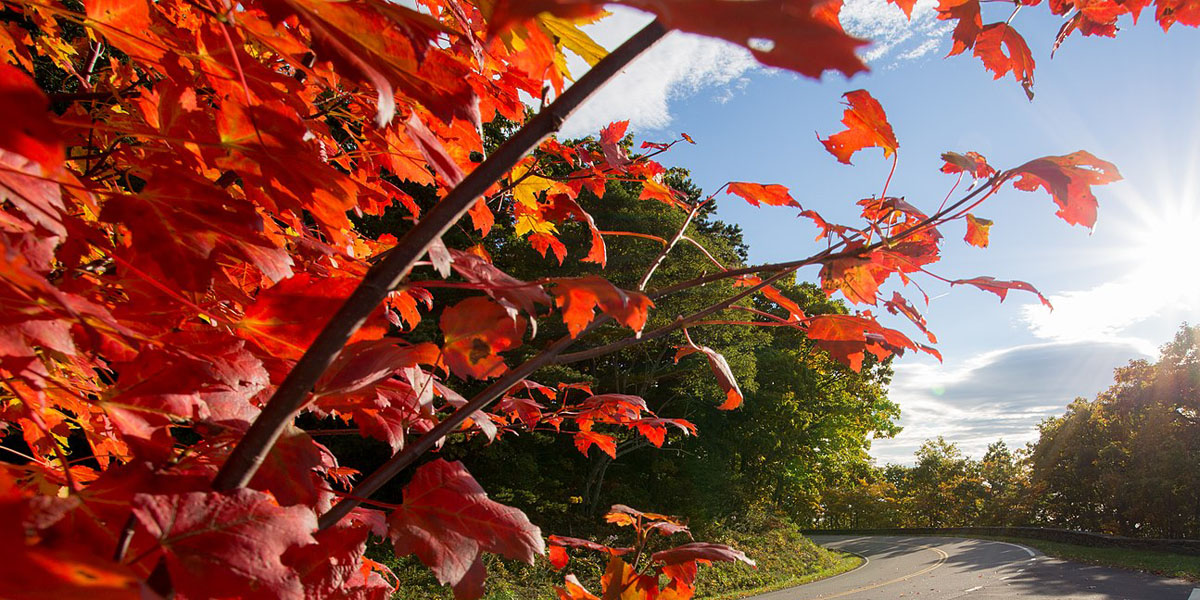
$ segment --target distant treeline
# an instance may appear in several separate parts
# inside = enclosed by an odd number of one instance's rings
[[[1115,384],[1092,400],[1077,398],[1063,415],[1042,421],[1038,440],[1015,452],[1001,441],[990,445],[981,460],[964,457],[956,445],[939,438],[926,441],[916,454],[915,466],[867,467],[858,479],[825,491],[820,512],[812,524],[817,527],[842,528],[1038,525],[1138,537],[1200,538],[1200,328],[1183,325],[1172,341],[1163,347],[1158,361],[1135,360],[1115,371]]]

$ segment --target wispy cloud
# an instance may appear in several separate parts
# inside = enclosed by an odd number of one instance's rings
[[[840,14],[840,19],[848,33],[874,42],[863,54],[863,58],[877,68],[886,68],[901,62],[922,57],[935,52],[947,37],[948,32],[952,27],[946,22],[937,20],[934,9],[938,0],[918,0],[914,7],[911,20],[907,19],[899,8],[885,0],[847,0]]]
[[[1049,297],[1054,307],[1053,311],[1041,305],[1027,304],[1022,306],[1022,319],[1034,335],[1040,338],[1060,342],[1113,341],[1136,345],[1143,354],[1157,355],[1156,346],[1160,341],[1149,340],[1132,335],[1135,330],[1145,329],[1143,323],[1165,321],[1171,324],[1197,316],[1197,301],[1200,297],[1200,281],[1192,275],[1190,267],[1168,263],[1164,266],[1152,264],[1147,268],[1085,290],[1063,292]]]
[[[610,122],[629,119],[633,130],[644,132],[664,129],[672,123],[670,105],[673,101],[691,97],[703,92],[710,92],[715,102],[729,101],[740,85],[739,80],[748,72],[757,67],[757,63],[746,49],[719,40],[675,32],[670,34],[646,52],[607,84],[564,123],[561,133],[564,137],[576,137],[593,133]],[[651,20],[645,13],[617,7],[609,18],[585,29],[600,44],[612,49]]]
[[[1146,293],[1145,289],[1124,281],[1105,283],[1087,290],[1067,292],[1050,296],[1054,311],[1041,305],[1027,304],[1022,306],[1022,318],[1033,334],[1042,339],[1069,342],[1124,340],[1138,346],[1141,353],[1155,355],[1155,344],[1148,340],[1126,337],[1122,334],[1134,325],[1152,318],[1170,303],[1168,298]]]
[[[674,32],[646,52],[606,85],[563,124],[562,137],[578,137],[594,133],[612,121],[629,119],[632,130],[645,133],[665,129],[673,123],[672,103],[707,94],[713,102],[728,102],[745,88],[752,73],[773,71],[761,66],[745,48],[721,40]],[[882,0],[849,0],[842,9],[841,18],[849,33],[875,41],[862,56],[875,68],[884,68],[935,52],[945,37],[946,24],[936,20],[932,9],[937,0],[918,0],[911,23],[897,7]],[[611,7],[612,16],[583,29],[610,51],[651,20],[648,14],[621,7]],[[581,74],[586,68],[582,61],[574,60],[569,63],[572,73]]]
[[[1037,438],[1036,424],[1047,417],[1061,414],[1066,405],[1076,397],[1091,397],[1110,385],[1113,368],[1145,355],[1137,343],[1105,342],[1051,343],[1020,346],[981,354],[956,367],[918,363],[897,365],[889,396],[901,406],[903,432],[895,439],[874,441],[872,452],[879,462],[911,463],[916,450],[924,440],[941,435],[958,444],[965,454],[980,458],[989,443],[1002,439],[1013,448]]]

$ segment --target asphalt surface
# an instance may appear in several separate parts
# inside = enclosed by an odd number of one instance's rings
[[[1130,571],[1083,564],[1051,558],[1027,547],[1001,542],[960,538],[881,536],[810,536],[816,543],[831,549],[856,553],[868,559],[860,568],[835,577],[780,591],[754,596],[752,600],[800,600],[841,598],[849,600],[919,599],[923,600],[1052,599],[1090,600],[1200,600],[1200,584]]]

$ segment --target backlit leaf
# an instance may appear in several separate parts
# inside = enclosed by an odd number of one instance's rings
[[[841,163],[850,164],[850,157],[861,148],[878,147],[883,149],[885,157],[889,157],[899,148],[895,135],[880,104],[866,90],[855,90],[845,94],[847,108],[844,112],[842,123],[848,128],[821,141],[829,152],[835,156]]]
[[[979,247],[988,247],[988,242],[989,230],[993,223],[991,220],[978,218],[971,214],[966,214],[967,227],[967,231],[964,239],[968,244]]]
[[[1040,187],[1050,193],[1059,208],[1055,214],[1072,225],[1079,224],[1090,228],[1095,224],[1098,204],[1090,186],[1111,183],[1123,179],[1115,165],[1082,150],[1063,156],[1049,156],[1033,160],[1012,170],[1009,176],[1016,177],[1013,186],[1024,191],[1034,191]]]
[[[138,494],[133,501],[133,513],[141,524],[163,549],[172,584],[177,592],[188,597],[212,597],[216,596],[258,598],[299,597],[303,591],[298,574],[281,563],[281,556],[290,549],[316,542],[311,534],[316,530],[316,517],[312,510],[304,506],[281,507],[266,493],[240,488],[230,493],[202,492],[162,495]]]
[[[989,276],[951,281],[951,285],[970,285],[980,289],[997,295],[1001,301],[1006,299],[1008,291],[1013,290],[1025,291],[1036,294],[1043,305],[1052,308],[1051,302],[1029,283],[1021,281],[1008,281],[998,280]]]
[[[800,208],[800,204],[791,197],[786,187],[778,184],[763,185],[754,183],[734,182],[727,187],[727,194],[735,194],[741,197],[754,206],[758,206],[762,203],[774,206],[789,206]]]
[[[34,81],[18,68],[8,64],[0,64],[0,111],[7,116],[0,128],[0,148],[20,155],[41,165],[44,169],[52,170],[62,164],[64,153],[62,141],[49,118],[49,102],[46,96]]]
[[[444,310],[440,322],[445,341],[444,347],[445,361],[451,371],[461,377],[483,379],[498,376],[508,369],[499,353],[519,346],[525,332],[526,320],[486,297],[472,297]]]
[[[721,410],[733,410],[742,404],[744,397],[728,363],[723,355],[706,346],[683,346],[678,348],[675,357],[676,362],[683,357],[698,352],[703,353],[706,357],[710,367],[719,384],[726,393],[726,401],[717,407]]]
[[[437,459],[419,467],[404,491],[404,502],[388,516],[389,536],[399,556],[414,554],[431,569],[440,582],[454,586],[456,598],[474,599],[480,596],[486,571],[481,560],[482,552],[488,552],[532,564],[536,556],[544,554],[545,548],[541,532],[519,510],[493,502],[460,463]]]
[[[646,323],[649,308],[653,306],[653,302],[642,293],[621,290],[602,278],[591,276],[579,278],[554,280],[552,293],[572,336],[578,336],[595,317],[594,309],[598,308],[635,332],[640,332]]]
[[[975,152],[967,152],[965,155],[953,152],[946,152],[940,156],[945,163],[940,170],[945,173],[970,173],[975,179],[986,179],[995,174],[996,170],[989,165],[983,156]]]
[[[985,67],[994,74],[994,78],[998,79],[1010,72],[1021,85],[1029,99],[1033,99],[1033,74],[1035,62],[1023,37],[1010,26],[1005,23],[994,23],[985,26],[975,40],[974,54],[982,60]]]

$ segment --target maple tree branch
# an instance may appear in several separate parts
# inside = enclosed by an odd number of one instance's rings
[[[118,538],[112,559],[115,562],[119,563],[123,560],[131,542],[134,534],[137,521],[135,515],[131,512],[123,526]]]
[[[665,247],[668,242],[663,238],[649,234],[624,231],[615,231],[597,230],[597,233],[603,236],[625,236],[646,239],[657,242]]]
[[[710,315],[728,308],[738,301],[755,293],[796,270],[802,264],[791,268],[782,270],[753,286],[724,300],[713,304],[686,317],[680,317],[670,323],[652,331],[633,337],[624,338],[615,342],[587,350],[561,355],[557,357],[556,364],[567,364],[598,357],[638,344],[660,337],[701,320]]]
[[[681,240],[686,241],[692,244],[717,267],[723,271],[727,268],[719,262],[704,246],[694,239],[686,235],[681,238]]]
[[[645,50],[665,35],[666,27],[654,20],[599,62],[544,110],[534,117],[456,186],[412,229],[407,232],[387,257],[372,268],[347,300],[318,335],[278,388],[214,478],[213,488],[219,491],[239,488],[247,484],[313,387],[354,333],[408,273],[416,261],[473,206],[474,202],[547,136],[556,131],[567,117],[595,91]]]
[[[654,273],[663,262],[672,249],[673,249],[684,235],[687,228],[700,209],[706,203],[698,203],[689,213],[676,234],[651,263],[647,270],[639,282],[637,289],[639,291],[644,291]]]
[[[105,47],[103,42],[97,41],[93,47],[89,42],[90,54],[86,61],[83,76],[90,89],[90,80],[99,59],[103,52]]]
[[[817,263],[846,254],[855,254],[867,251],[866,247],[857,249],[849,253],[834,253],[833,249],[845,243],[841,242],[815,255],[802,259],[777,263],[771,263],[716,272],[689,280],[674,284],[665,288],[651,292],[647,294],[653,301],[668,295],[718,280],[744,275],[760,273],[768,271],[786,271]]]
[[[552,363],[561,352],[575,342],[576,338],[567,335],[559,339],[529,360],[506,373],[436,426],[396,454],[355,486],[347,496],[318,518],[318,529],[325,529],[332,526],[381,487],[445,437],[456,430],[470,416],[484,409],[523,379],[541,367]],[[611,317],[602,316],[593,321],[580,335],[606,321]]]
[[[647,294],[653,301],[681,291],[723,279],[769,271],[792,270],[804,266],[855,254],[864,255],[882,246],[896,243],[942,221],[946,217],[980,194],[998,189],[1000,184],[1011,176],[1006,170],[994,175],[981,185],[950,206],[940,208],[938,212],[921,221],[903,232],[849,252],[834,252],[834,250],[846,244],[845,240],[831,246],[823,252],[804,259],[746,267],[717,272],[674,284]]]

